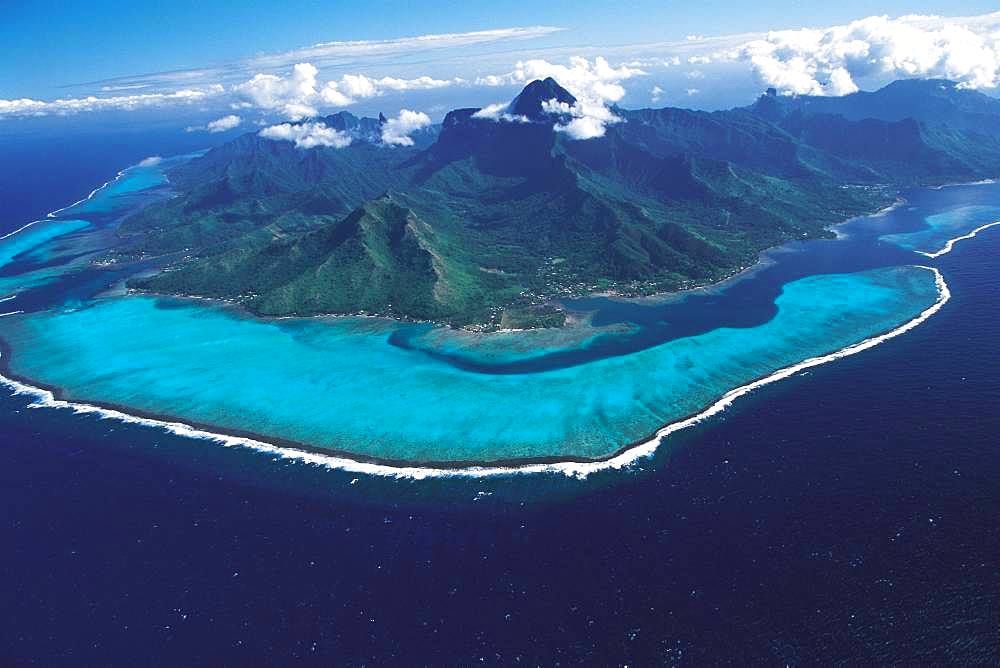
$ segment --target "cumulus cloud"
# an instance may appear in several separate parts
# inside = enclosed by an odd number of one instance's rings
[[[567,65],[553,63],[539,59],[518,62],[513,71],[506,74],[478,77],[476,84],[488,86],[522,85],[534,80],[552,77],[578,99],[572,109],[545,109],[551,113],[569,114],[573,119],[555,126],[557,131],[564,132],[575,139],[586,139],[603,136],[606,125],[620,121],[607,106],[618,101],[626,94],[621,82],[633,77],[646,74],[643,70],[625,65],[612,67],[604,57],[597,57],[592,61],[582,57],[572,57]]]
[[[842,95],[858,90],[857,79],[868,77],[906,78],[945,78],[958,81],[964,88],[994,88],[1000,80],[1000,35],[990,21],[952,20],[937,17],[907,16],[894,19],[886,16],[872,16],[843,25],[826,28],[776,31],[744,44],[735,55],[750,62],[757,75],[767,84],[789,94]]]
[[[297,63],[293,68],[290,76],[286,77],[269,74],[257,74],[245,83],[234,86],[233,91],[253,106],[267,110],[276,110],[293,120],[319,114],[312,104],[318,100],[317,79],[318,69],[310,63]]]
[[[665,92],[663,88],[658,85],[654,85],[650,92],[650,98],[652,103],[658,103],[662,98],[664,92]]]
[[[186,132],[206,131],[210,133],[219,133],[228,131],[240,126],[242,122],[242,118],[238,115],[230,114],[210,122],[203,126],[189,126],[185,128]]]
[[[236,128],[242,123],[242,119],[240,116],[230,114],[209,122],[206,127],[209,133],[216,133],[225,132]]]
[[[460,83],[461,79],[436,79],[425,75],[410,79],[390,77],[373,78],[363,74],[343,74],[339,80],[331,80],[322,85],[318,81],[318,70],[312,63],[299,63],[294,66],[289,76],[258,74],[244,83],[234,86],[233,91],[243,99],[243,105],[277,112],[294,121],[318,115],[318,108],[323,106],[334,107],[349,106],[359,100],[383,95],[390,91],[406,91],[436,89]]]
[[[464,82],[461,78],[445,79],[437,79],[427,76],[422,76],[411,79],[405,79],[392,77],[372,78],[362,74],[344,74],[339,81],[333,80],[329,81],[321,91],[321,96],[325,102],[337,106],[347,106],[359,100],[383,95],[390,91],[394,92],[437,89]]]
[[[396,117],[389,119],[383,124],[381,137],[383,142],[390,145],[410,146],[414,143],[409,135],[418,130],[431,125],[431,119],[426,113],[402,109]]]
[[[0,117],[21,117],[55,115],[68,115],[85,112],[117,110],[128,111],[144,108],[169,104],[198,102],[223,93],[225,89],[220,85],[196,89],[184,89],[170,92],[137,94],[105,97],[90,96],[77,98],[64,98],[48,101],[35,100],[30,98],[10,99],[0,99]]]
[[[292,141],[297,148],[308,149],[316,147],[330,147],[339,149],[350,145],[352,140],[348,134],[329,127],[322,123],[314,123],[309,122],[298,124],[286,123],[270,126],[260,131],[260,136],[277,141]]]
[[[583,140],[601,137],[605,134],[606,125],[621,121],[603,104],[594,106],[579,100],[573,105],[553,99],[542,102],[542,110],[549,114],[556,115],[569,120],[563,120],[554,126],[555,131],[565,133],[574,139]]]
[[[157,155],[153,155],[155,156],[150,156],[141,160],[137,165],[141,167],[154,166],[162,162],[162,157]]]

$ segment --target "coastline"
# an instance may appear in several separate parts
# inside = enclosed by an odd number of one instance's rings
[[[67,408],[78,414],[95,414],[102,418],[162,429],[176,435],[213,442],[229,447],[243,447],[287,459],[344,471],[389,477],[415,479],[446,477],[491,477],[523,474],[558,473],[581,479],[600,471],[625,468],[653,455],[663,439],[671,434],[695,425],[725,410],[739,398],[759,388],[795,375],[801,371],[859,353],[905,333],[925,322],[949,301],[951,293],[939,269],[922,265],[911,265],[933,272],[939,298],[915,317],[895,328],[833,352],[804,360],[730,390],[698,412],[662,426],[646,438],[627,444],[604,458],[592,459],[561,457],[475,462],[404,462],[359,456],[350,453],[261,436],[253,433],[219,429],[213,426],[179,421],[165,415],[147,414],[120,406],[95,402],[77,402],[61,398],[61,389],[31,384],[29,379],[19,378],[9,370],[10,351],[6,344],[0,345],[0,383],[11,389],[15,395],[28,395],[36,398],[28,407],[41,408]]]
[[[744,267],[725,277],[709,283],[637,297],[628,297],[609,291],[591,293],[576,299],[605,298],[616,302],[643,305],[660,305],[672,303],[690,294],[712,294],[744,279],[749,278],[772,265],[775,261],[770,257],[790,244],[805,241],[815,241],[820,239],[812,238],[808,239],[792,239],[773,245],[758,252],[756,261],[751,265]],[[842,238],[843,233],[838,228],[861,219],[885,216],[906,203],[906,199],[898,193],[893,202],[873,212],[859,214],[829,225],[823,229],[831,232],[838,238]],[[975,185],[973,184],[954,184],[958,185]]]
[[[562,299],[555,297],[544,303],[556,306],[565,313],[567,323],[554,329],[570,330],[590,328],[591,311],[583,308],[574,308],[565,302],[570,301],[605,298],[615,302],[645,305],[663,305],[679,300],[690,294],[712,294],[742,280],[749,278],[775,263],[770,256],[791,243],[817,240],[817,238],[804,239],[790,239],[760,250],[757,254],[755,262],[715,281],[637,297],[630,297],[611,291],[598,291]],[[160,292],[125,286],[125,294],[206,302],[235,309],[252,318],[266,321],[290,319],[330,319],[334,318],[355,319],[365,318],[403,324],[425,324],[447,328],[459,335],[477,336],[537,331],[553,328],[544,327],[480,329],[482,324],[456,326],[447,322],[396,315],[363,312],[351,313],[319,313],[307,315],[264,315],[256,313],[245,304],[235,299],[197,295]],[[882,216],[906,203],[905,197],[897,196],[894,202],[874,212],[855,215],[823,228],[840,237],[837,228],[860,219]]]

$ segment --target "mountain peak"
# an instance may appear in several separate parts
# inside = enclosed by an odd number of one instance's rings
[[[358,117],[347,111],[342,111],[326,116],[321,119],[326,126],[338,131],[346,133],[359,140],[367,139],[371,136],[375,136],[379,134],[379,123],[377,119],[366,117]]]
[[[554,99],[558,102],[573,106],[576,102],[576,98],[551,77],[541,80],[535,80],[526,85],[519,95],[514,98],[509,107],[510,113],[516,116],[524,116],[531,120],[543,120],[548,116],[543,109],[543,103]]]
[[[880,88],[877,92],[883,92],[902,91],[916,93],[932,93],[956,90],[958,86],[957,82],[946,79],[937,78],[935,79],[901,79],[893,81]]]

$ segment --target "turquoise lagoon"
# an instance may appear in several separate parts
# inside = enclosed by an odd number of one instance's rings
[[[559,369],[520,374],[497,375],[463,370],[419,351],[388,345],[389,336],[399,325],[383,320],[338,318],[256,320],[226,308],[193,301],[137,296],[97,299],[85,308],[49,310],[2,319],[0,333],[14,352],[7,362],[13,374],[58,389],[68,399],[114,405],[146,414],[167,415],[184,421],[383,460],[444,463],[550,458],[600,459],[654,433],[659,427],[698,412],[729,390],[811,357],[827,354],[908,322],[939,299],[934,272],[922,267],[894,267],[849,274],[815,275],[786,284],[776,301],[777,315],[756,327],[714,329],[704,334],[671,340],[641,351]],[[492,355],[489,337],[477,348],[484,359]],[[503,344],[504,360],[514,354]]]
[[[70,219],[68,220],[43,220],[35,222],[17,232],[0,239],[0,268],[8,265],[18,259],[26,259],[36,262],[45,262],[57,256],[62,250],[55,240],[90,227],[90,223],[86,220]],[[0,276],[0,298],[26,288],[41,285],[54,280],[66,272],[66,266],[33,269],[13,276]]]

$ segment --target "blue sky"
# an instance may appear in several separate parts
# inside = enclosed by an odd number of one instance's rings
[[[918,0],[881,2],[851,0],[823,3],[760,0],[756,2],[640,0],[624,4],[579,0],[573,2],[495,3],[426,0],[422,2],[172,2],[168,3],[102,2],[45,4],[0,1],[0,40],[5,55],[0,64],[0,118],[44,114],[111,113],[120,109],[172,108],[198,122],[235,113],[243,121],[295,116],[294,108],[322,111],[341,106],[365,113],[386,109],[393,112],[405,106],[439,116],[447,107],[499,103],[523,82],[517,77],[550,71],[539,65],[512,76],[518,61],[540,61],[564,68],[573,56],[604,59],[616,73],[602,79],[594,67],[574,84],[596,95],[595,102],[643,106],[654,104],[717,108],[746,102],[767,84],[791,93],[834,94],[870,87],[899,76],[949,76],[994,93],[989,71],[996,75],[1000,16],[959,25],[984,44],[971,56],[962,44],[970,41],[941,22],[871,25],[851,29],[850,44],[868,41],[872,55],[866,63],[855,55],[839,61],[839,43],[849,39],[833,30],[822,39],[837,46],[816,61],[797,35],[747,49],[768,30],[825,29],[874,15],[931,14],[972,17],[996,10],[995,1],[938,2]],[[239,88],[258,74],[289,80],[298,61],[315,66],[314,93],[288,101],[288,91]],[[24,97],[41,104],[60,98],[83,99],[90,95],[100,98],[129,95],[154,96],[96,106],[83,103],[55,107],[11,103]],[[367,46],[338,47],[329,52],[302,51],[311,44],[390,39],[372,54]],[[401,38],[515,29],[488,37],[454,37],[426,43],[391,42]],[[344,75],[395,80],[367,92],[343,79]],[[604,97],[595,87],[602,83],[621,87],[621,94]],[[939,51],[936,64],[922,61],[928,43]],[[797,71],[804,52],[807,71]],[[876,57],[892,65],[871,66]],[[419,85],[421,78],[444,83]],[[560,30],[531,30],[540,25]]]
[[[679,39],[691,34],[716,35],[773,29],[829,25],[875,14],[980,14],[998,9],[993,0],[966,0],[960,3],[922,0],[879,2],[852,0],[819,3],[782,0],[757,0],[751,3],[728,0],[670,1],[631,0],[622,5],[601,0],[576,0],[572,2],[496,3],[439,0],[364,2],[216,2],[179,0],[163,3],[125,1],[73,2],[60,3],[0,2],[0,38],[5,56],[0,67],[0,98],[53,94],[58,86],[144,72],[196,66],[334,40],[382,39],[429,33],[460,32],[512,26],[551,25],[568,29],[551,41],[558,44],[620,44]]]

